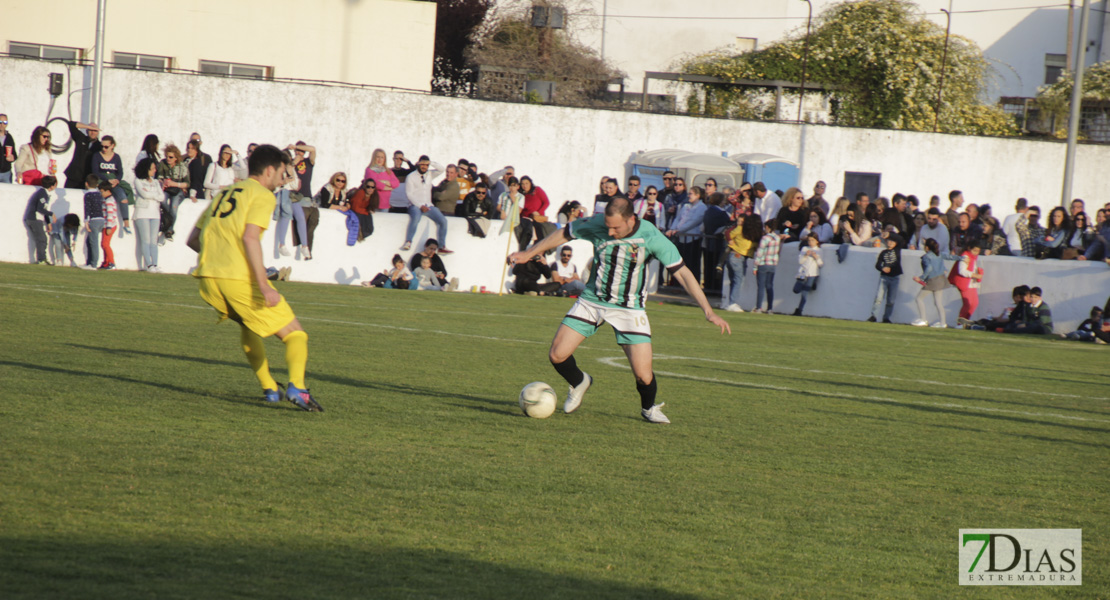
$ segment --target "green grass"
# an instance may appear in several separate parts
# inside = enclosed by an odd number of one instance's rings
[[[279,286],[310,333],[309,384],[328,412],[311,414],[262,403],[231,323],[217,326],[189,277],[0,264],[0,383],[0,598],[207,598],[492,598],[1107,597],[1110,397],[1105,348],[1054,340],[779,316],[727,314],[734,335],[722,338],[693,307],[650,305],[660,393],[672,426],[642,423],[633,381],[607,327],[577,352],[578,363],[597,380],[578,413],[534,421],[520,415],[515,396],[528,381],[545,380],[563,394],[566,386],[547,363],[546,347],[569,300],[407,292],[291,283]],[[1081,588],[958,588],[957,532],[959,528],[1083,528],[1084,584]],[[282,345],[267,339],[274,375],[284,382]]]

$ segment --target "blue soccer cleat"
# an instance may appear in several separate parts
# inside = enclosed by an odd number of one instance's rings
[[[271,403],[276,403],[282,401],[282,395],[279,389],[274,389],[272,390],[264,390],[264,401]]]
[[[324,412],[324,409],[315,400],[310,393],[308,389],[302,389],[298,388],[290,382],[286,389],[285,398],[291,402],[300,409],[311,412]]]

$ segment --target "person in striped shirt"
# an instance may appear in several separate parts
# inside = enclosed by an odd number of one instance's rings
[[[563,408],[567,414],[576,411],[593,380],[577,366],[573,354],[579,345],[598,330],[603,322],[608,322],[614,329],[617,341],[629,359],[641,400],[641,416],[651,423],[670,423],[661,410],[662,403],[656,404],[657,383],[652,368],[651,329],[643,304],[647,296],[645,267],[652,258],[659,260],[695,300],[704,312],[706,320],[720,328],[722,334],[731,331],[728,323],[714,313],[698,282],[684,263],[675,245],[653,225],[638,218],[628,198],[616,197],[608,203],[603,213],[574,221],[526,250],[510,254],[509,261],[513,264],[523,264],[537,256],[575,239],[590,241],[594,247],[593,269],[586,287],[557,330],[549,351],[549,358],[554,368],[571,385]]]

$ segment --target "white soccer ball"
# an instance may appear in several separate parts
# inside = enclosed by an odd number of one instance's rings
[[[521,391],[519,397],[519,404],[524,414],[533,418],[546,418],[552,415],[556,410],[557,396],[553,388],[544,382],[534,382],[525,386]]]

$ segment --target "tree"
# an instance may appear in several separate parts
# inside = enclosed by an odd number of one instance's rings
[[[519,74],[521,78],[556,82],[556,104],[586,106],[603,104],[602,96],[610,80],[623,75],[620,71],[612,67],[589,48],[576,41],[568,32],[573,12],[567,9],[567,1],[547,0],[541,5],[564,8],[567,16],[566,29],[534,28],[531,23],[531,4],[508,5],[488,26],[486,32],[467,54],[473,64],[499,68]],[[512,88],[519,89],[519,83]]]
[[[1066,136],[1067,121],[1074,81],[1074,72],[1065,71],[1055,83],[1039,88],[1035,104],[1048,117],[1056,116],[1056,124],[1062,124],[1055,133],[1060,137]],[[1084,70],[1082,93],[1082,102],[1110,102],[1110,60],[1096,64]]]
[[[945,31],[921,15],[919,6],[908,0],[861,0],[831,6],[813,19],[806,73],[807,80],[836,87],[828,92],[833,122],[845,125],[932,131],[940,79]],[[950,36],[939,124],[940,131],[969,134],[1016,134],[1016,127],[1000,108],[981,103],[989,66],[975,42],[959,36]],[[721,51],[692,57],[680,65],[683,72],[731,79],[800,81],[806,32],[804,25],[781,40],[759,50],[733,56]],[[706,85],[703,93],[694,98],[695,108],[724,116],[767,118],[767,94],[744,88]]]
[[[449,95],[470,95],[475,81],[475,73],[466,60],[467,53],[477,36],[481,34],[483,26],[495,0],[437,0],[436,29],[434,55],[432,88],[433,92]]]

